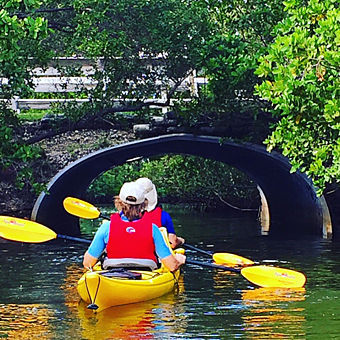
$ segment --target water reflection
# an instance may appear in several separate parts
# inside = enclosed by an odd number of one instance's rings
[[[214,276],[213,274],[214,282],[215,295],[219,295],[219,291],[220,293],[223,288],[223,290],[228,289],[235,289],[235,280],[243,280],[242,276],[236,273],[227,271],[215,271]]]
[[[66,273],[63,285],[61,287],[65,295],[65,305],[71,310],[75,310],[77,307],[79,303],[80,298],[77,291],[77,282],[84,272],[84,271],[83,267],[78,264],[71,264],[66,267]]]
[[[108,308],[97,314],[86,308],[87,304],[83,302],[79,303],[77,317],[79,318],[82,336],[82,339],[86,339],[90,340],[95,339],[149,339],[160,338],[161,335],[165,337],[172,333],[183,333],[185,324],[176,322],[176,313],[179,311],[175,308],[176,300],[174,295],[170,294],[165,297],[145,302]]]
[[[297,338],[305,336],[306,319],[305,318],[305,308],[299,306],[297,303],[305,300],[305,288],[296,289],[270,288],[259,288],[255,289],[242,290],[242,301],[247,308],[242,317],[245,324],[245,328],[248,338],[253,339]]]
[[[0,338],[15,339],[29,339],[38,338],[49,339],[53,338],[49,334],[49,321],[51,317],[51,313],[46,306],[37,304],[25,304],[21,305],[13,304],[0,304]]]
[[[78,307],[78,316],[80,320],[80,326],[82,330],[82,336],[84,339],[113,338],[124,338],[128,337],[153,338],[152,331],[155,327],[154,318],[152,311],[153,305],[145,304],[128,305],[106,309],[99,313],[94,313],[86,308],[86,304],[82,302]]]

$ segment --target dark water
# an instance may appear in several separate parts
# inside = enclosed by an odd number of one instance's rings
[[[1,264],[0,301],[0,338],[19,339],[227,339],[340,339],[340,243],[318,239],[280,239],[260,236],[255,217],[230,217],[196,213],[175,209],[172,213],[178,234],[186,238],[188,243],[209,250],[230,252],[265,263],[301,271],[307,275],[306,288],[293,290],[256,288],[240,275],[187,265],[184,269],[178,292],[148,302],[112,308],[94,315],[79,300],[75,287],[82,272],[81,263],[85,245],[57,240],[42,244],[24,244],[0,241]],[[187,257],[203,261],[210,261],[206,257],[187,250]],[[92,228],[98,226],[96,221]],[[88,233],[91,225],[86,227]]]

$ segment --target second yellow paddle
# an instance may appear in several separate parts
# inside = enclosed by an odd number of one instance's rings
[[[66,211],[71,214],[85,219],[95,219],[101,217],[108,219],[110,218],[102,215],[99,209],[93,205],[87,202],[77,198],[72,197],[68,197],[63,200],[63,205]],[[256,264],[251,260],[234,254],[228,253],[218,253],[212,254],[208,252],[185,243],[183,246],[188,249],[194,250],[209,256],[212,256],[215,263],[222,265],[242,267],[251,265]]]
[[[261,287],[272,288],[300,288],[304,286],[306,282],[306,278],[303,273],[288,269],[276,267],[272,267],[260,265],[261,266],[252,266],[240,269],[232,267],[228,267],[221,265],[186,259],[186,263],[200,266],[213,268],[232,272],[239,273],[245,278],[249,281],[256,285]]]

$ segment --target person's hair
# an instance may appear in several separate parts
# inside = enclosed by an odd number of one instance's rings
[[[129,221],[130,221],[141,218],[143,213],[145,209],[146,203],[144,202],[140,204],[134,205],[123,202],[119,197],[120,196],[115,196],[114,199],[114,204],[116,208],[119,212],[122,211]],[[129,201],[133,201],[134,197],[129,197]]]

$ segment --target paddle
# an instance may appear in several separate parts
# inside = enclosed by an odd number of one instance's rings
[[[110,220],[110,217],[103,215],[98,208],[91,204],[87,202],[77,198],[72,197],[68,197],[63,200],[63,205],[66,211],[71,214],[85,219],[95,219],[101,217]],[[212,254],[204,250],[198,248],[189,244],[185,243],[182,247],[196,251],[209,256],[212,256],[215,263],[220,264],[224,264],[233,266],[246,266],[256,264],[251,260],[234,254],[228,253],[218,253]]]
[[[294,288],[301,287],[305,284],[306,278],[302,273],[282,268],[265,266],[253,266],[240,269],[191,260],[187,260],[186,263],[219,269],[239,273],[248,280],[256,285],[263,287],[277,287]],[[45,226],[36,222],[7,216],[0,216],[0,237],[14,241],[22,242],[39,243],[48,241],[53,239],[60,238],[86,243],[90,243],[90,240],[70,236],[57,234],[52,230]]]
[[[191,260],[186,259],[186,264],[191,264],[223,270],[232,272],[239,273],[245,278],[249,281],[256,285],[261,287],[282,288],[300,288],[304,286],[306,281],[306,277],[303,273],[287,269],[277,267],[263,266],[263,265],[247,267],[240,269],[209,263]]]
[[[74,241],[86,243],[91,243],[91,241],[86,239],[69,236],[65,235],[57,234],[54,231],[43,225],[33,221],[17,218],[5,216],[0,216],[0,237],[13,241],[33,243],[39,243],[48,241],[57,238],[61,238]]]
[[[244,266],[254,265],[256,263],[255,262],[251,260],[238,255],[233,254],[229,253],[216,253],[212,254],[209,252],[196,247],[186,243],[182,245],[186,248],[193,250],[201,253],[207,255],[212,256],[214,261],[216,264],[225,265]]]

